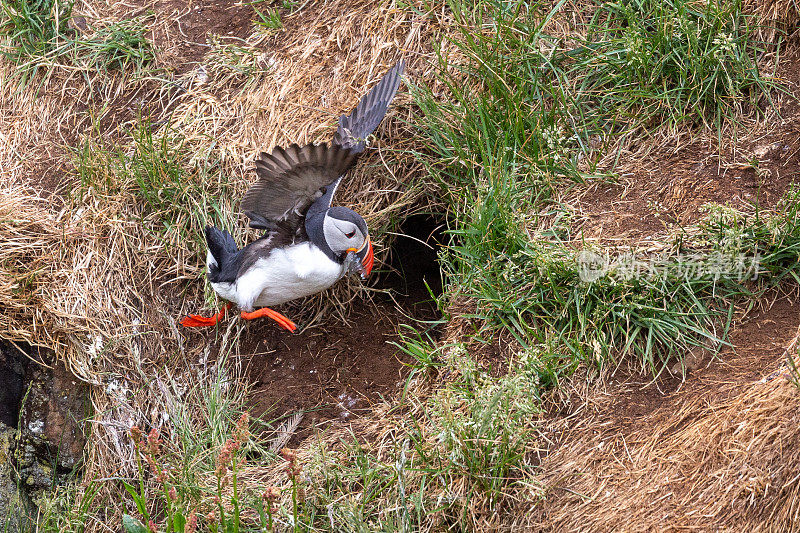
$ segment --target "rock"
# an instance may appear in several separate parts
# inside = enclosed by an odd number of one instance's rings
[[[26,443],[37,449],[39,454],[45,451],[43,447],[49,448],[53,459],[57,458],[57,467],[60,470],[68,471],[79,465],[86,440],[83,428],[83,421],[89,416],[88,387],[73,376],[61,365],[57,365],[51,370],[38,365],[31,365],[26,377],[28,382],[29,391],[20,416]]]
[[[5,533],[21,533],[30,529],[31,517],[35,515],[33,505],[25,491],[20,489],[14,466],[13,459],[16,442],[17,430],[4,424],[0,423],[0,525]]]
[[[765,145],[761,145],[753,149],[753,154],[756,159],[761,160],[765,159],[770,158],[778,152],[782,147],[782,143],[780,141]]]
[[[69,26],[81,32],[88,30],[88,24],[86,18],[82,16],[78,15],[73,15],[69,22]]]
[[[84,422],[89,415],[88,387],[69,373],[62,364],[54,364],[52,369],[35,362],[46,360],[48,355],[29,348],[27,354],[13,345],[0,341],[0,379],[8,383],[8,387],[0,387],[0,526],[8,511],[15,517],[14,510],[28,512],[35,508],[33,504],[64,480],[80,466],[85,443]]]
[[[700,346],[696,346],[690,349],[682,361],[677,362],[669,369],[673,375],[686,375],[699,369],[703,366],[707,354],[712,352],[716,347],[715,342],[705,338]]]

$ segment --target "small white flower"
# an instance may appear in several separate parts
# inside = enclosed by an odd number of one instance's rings
[[[87,347],[87,351],[90,357],[90,360],[93,359],[103,352],[103,337],[98,334],[89,339],[91,344]]]
[[[733,36],[728,33],[722,33],[715,37],[712,43],[714,50],[713,55],[716,60],[720,61],[732,55],[733,57],[736,46],[736,42]]]

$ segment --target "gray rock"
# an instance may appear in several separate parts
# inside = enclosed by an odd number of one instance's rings
[[[17,430],[0,423],[0,530],[9,533],[22,533],[28,531],[32,523],[30,517],[34,516],[34,507],[26,493],[20,486],[14,465],[13,458],[16,445]]]
[[[30,490],[50,489],[57,478],[69,473],[80,464],[86,440],[84,432],[84,420],[89,416],[88,387],[73,377],[62,365],[55,365],[52,370],[32,363],[26,374],[28,391],[20,415],[20,425],[23,431],[24,448],[19,458],[23,481]]]
[[[63,365],[55,364],[49,369],[30,360],[42,360],[48,356],[31,349],[28,355],[13,345],[0,341],[0,382],[5,381],[7,387],[0,387],[0,533],[15,533],[23,530],[28,516],[35,516],[35,504],[80,467],[85,444],[84,421],[89,415],[88,387],[69,373]]]

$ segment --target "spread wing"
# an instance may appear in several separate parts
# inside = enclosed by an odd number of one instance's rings
[[[366,139],[377,127],[383,118],[400,85],[400,77],[403,72],[405,64],[402,59],[361,99],[349,116],[341,115],[333,143],[350,149],[358,154],[366,148]]]
[[[333,194],[342,176],[354,163],[366,146],[366,139],[379,125],[400,85],[400,77],[404,69],[404,61],[400,61],[361,99],[350,115],[341,117],[332,145],[320,145],[312,144],[301,147],[293,145],[285,149],[277,148],[270,154],[262,153],[256,163],[256,169],[259,179],[248,191],[242,201],[242,210],[250,219],[250,226],[259,229],[274,228],[277,223],[288,223],[291,227],[298,228],[309,207],[319,198],[313,209],[322,210],[330,206]]]
[[[277,147],[270,154],[262,153],[256,161],[256,172],[259,178],[249,189],[242,200],[241,209],[250,219],[250,226],[259,229],[273,228],[278,223],[287,222],[293,227],[300,227],[307,210],[312,203],[322,195],[322,190],[333,183],[353,165],[358,158],[358,154],[344,146],[321,144],[309,144],[302,147],[294,144],[286,148]]]

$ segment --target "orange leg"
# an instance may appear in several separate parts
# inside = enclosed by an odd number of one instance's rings
[[[223,319],[227,311],[232,307],[233,303],[227,303],[218,313],[210,317],[205,317],[198,315],[190,315],[181,320],[180,324],[186,327],[198,327],[213,326]]]
[[[279,326],[293,333],[297,328],[295,324],[289,319],[280,313],[266,307],[247,313],[249,312],[241,311],[241,317],[247,320],[251,320],[262,317],[267,317],[277,322]]]

